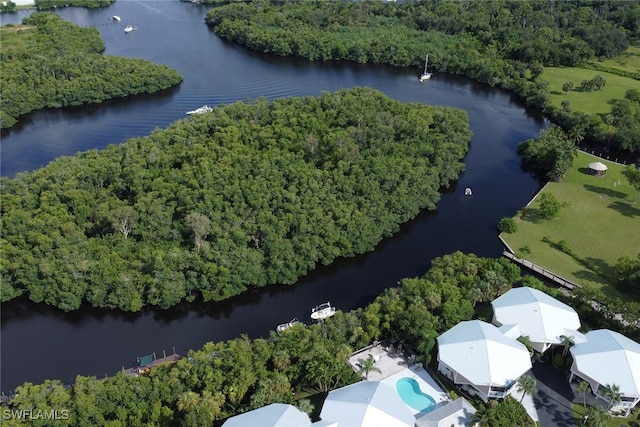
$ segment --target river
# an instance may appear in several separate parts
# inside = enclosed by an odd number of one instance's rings
[[[106,44],[105,54],[143,58],[177,68],[185,79],[179,86],[162,93],[106,102],[95,106],[35,112],[22,119],[15,128],[1,134],[1,176],[11,176],[43,166],[56,157],[122,142],[131,137],[141,136],[186,116],[185,112],[206,104],[214,106],[262,96],[271,99],[289,96],[313,95],[348,87],[371,86],[400,101],[451,106],[467,110],[474,136],[466,160],[467,170],[451,188],[446,190],[435,212],[424,212],[402,227],[396,235],[381,242],[374,252],[350,259],[341,259],[308,275],[293,286],[277,286],[251,291],[222,303],[184,303],[165,311],[149,310],[134,314],[87,308],[69,314],[22,298],[2,305],[1,321],[1,390],[6,393],[25,381],[40,383],[47,378],[56,378],[70,384],[77,375],[112,375],[123,366],[133,366],[138,355],[176,351],[181,354],[201,347],[205,342],[229,339],[244,333],[251,337],[266,336],[276,325],[296,317],[308,323],[310,308],[326,300],[345,311],[367,304],[386,287],[395,286],[398,279],[423,274],[432,258],[456,251],[498,257],[503,249],[495,230],[500,217],[511,216],[530,199],[539,186],[535,178],[521,169],[516,150],[519,141],[536,136],[546,123],[537,112],[528,110],[508,93],[460,77],[437,74],[428,83],[418,83],[421,67],[410,69],[333,62],[325,63],[269,56],[247,51],[218,39],[203,22],[208,7],[174,1],[119,1],[104,9],[60,9],[55,12],[78,25],[97,27]],[[19,22],[28,12],[2,14],[2,23]],[[126,35],[123,29],[127,23],[138,29]],[[473,188],[472,198],[462,194],[465,187]],[[123,18],[119,24],[110,19],[113,14]]]

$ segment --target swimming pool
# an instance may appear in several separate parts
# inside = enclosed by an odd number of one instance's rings
[[[396,389],[398,394],[405,403],[412,408],[418,411],[425,413],[429,412],[435,409],[436,402],[432,397],[421,390],[418,382],[414,378],[402,377],[396,383]]]

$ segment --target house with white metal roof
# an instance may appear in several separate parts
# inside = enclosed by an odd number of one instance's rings
[[[377,381],[362,381],[330,392],[325,400],[320,415],[322,426],[331,425],[335,421],[335,427],[414,427],[416,419],[394,389],[388,385]]]
[[[311,421],[308,415],[292,405],[279,403],[274,403],[227,419],[222,427],[254,427],[258,426],[263,427],[311,427]]]
[[[504,398],[511,390],[521,375],[530,370],[532,366],[529,352],[523,344],[516,340],[502,334],[496,326],[479,320],[462,322],[448,330],[437,338],[438,346],[438,370],[466,391],[477,395],[486,401],[490,398]]]
[[[419,415],[416,420],[415,427],[464,427],[473,425],[473,416],[477,410],[465,399],[461,397],[453,401],[450,401],[443,405],[428,413]]]
[[[494,313],[493,322],[496,326],[519,325],[521,336],[527,336],[535,350],[542,353],[553,345],[558,345],[562,343],[562,336],[573,337],[574,343],[583,335],[576,331],[581,325],[577,312],[573,308],[538,290],[528,287],[521,287],[512,289],[496,299],[492,303]]]
[[[633,407],[640,402],[640,344],[616,332],[606,329],[592,330],[585,334],[586,342],[577,344],[570,348],[570,352],[573,358],[570,381],[577,377],[589,383],[593,392],[596,396],[605,400],[609,400],[604,393],[608,386],[617,385],[621,394],[621,401],[611,407],[613,411],[624,411],[628,415]]]

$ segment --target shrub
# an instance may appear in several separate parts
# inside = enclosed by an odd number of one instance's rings
[[[559,369],[563,369],[565,365],[565,359],[562,355],[561,353],[557,353],[553,356],[553,360],[552,361],[554,366]]]
[[[517,230],[517,225],[514,219],[512,218],[505,217],[500,220],[498,226],[498,230],[503,233],[515,233]]]

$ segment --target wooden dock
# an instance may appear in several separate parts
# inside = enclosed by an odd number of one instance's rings
[[[136,376],[143,375],[147,373],[152,369],[163,364],[170,363],[174,363],[183,358],[184,357],[180,355],[175,353],[161,358],[155,358],[155,352],[153,362],[144,366],[134,367],[126,369],[123,366],[122,371],[125,375]]]
[[[518,258],[511,252],[504,250],[502,255],[507,258],[520,265],[542,276],[567,289],[572,290],[580,286],[544,268],[522,258]]]

